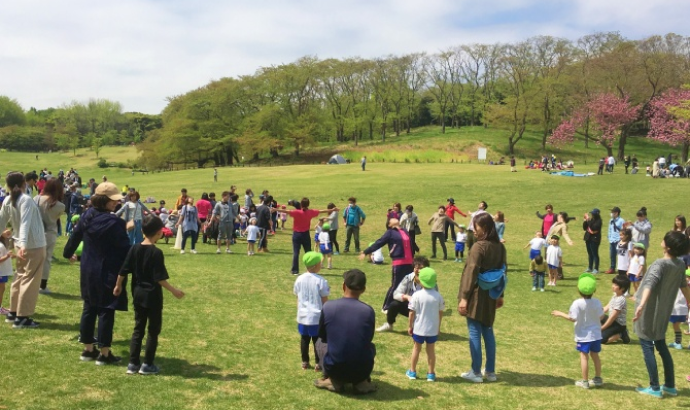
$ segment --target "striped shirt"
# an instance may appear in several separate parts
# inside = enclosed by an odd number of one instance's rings
[[[14,231],[13,236],[15,244],[18,248],[33,249],[41,248],[46,246],[46,240],[43,222],[37,205],[29,195],[23,194],[18,198],[16,207],[12,206],[11,200],[11,196],[6,197],[0,209],[0,229],[4,229],[9,221]]]

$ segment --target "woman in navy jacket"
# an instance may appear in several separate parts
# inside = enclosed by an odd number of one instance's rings
[[[97,365],[117,363],[121,359],[110,352],[116,310],[127,311],[127,292],[122,292],[119,297],[112,294],[116,283],[119,270],[130,248],[130,244],[125,221],[112,213],[122,197],[118,189],[114,184],[106,182],[98,185],[95,194],[91,199],[93,207],[83,214],[64,249],[63,256],[75,261],[75,250],[83,240],[83,249],[81,257],[80,276],[81,296],[84,302],[80,326],[80,341],[86,346],[81,356],[82,361],[96,360]],[[102,351],[94,348],[94,328],[98,317],[98,344]]]

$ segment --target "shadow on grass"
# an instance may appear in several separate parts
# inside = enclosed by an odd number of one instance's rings
[[[227,374],[221,369],[215,366],[204,364],[195,364],[191,363],[186,360],[177,358],[156,357],[156,363],[162,370],[161,374],[172,376],[177,376],[189,379],[205,378],[210,380],[225,381],[239,381],[246,380],[250,377],[245,374]]]
[[[35,317],[40,324],[39,329],[49,330],[64,331],[74,332],[79,330],[79,323],[60,323],[48,321],[43,320],[46,319],[40,315],[36,315]]]
[[[48,295],[47,296],[47,297],[59,300],[72,300],[76,301],[77,300],[81,300],[81,298],[79,295],[75,295],[60,293],[55,293],[55,292]]]
[[[359,400],[366,401],[400,401],[416,399],[420,397],[427,397],[430,395],[423,390],[415,389],[405,389],[380,380],[373,380],[372,383],[377,385],[378,389],[376,392],[364,395],[358,395],[354,394],[350,386],[347,386],[343,395]]]
[[[468,341],[468,338],[457,334],[445,333],[440,333],[438,337],[439,342],[440,341],[462,341],[460,342]]]
[[[574,387],[575,379],[545,374],[521,373],[509,371],[502,371],[498,374],[499,380],[497,383],[519,387],[549,387],[570,386]],[[625,386],[606,382],[606,379],[603,386],[595,389],[618,391],[633,391],[635,386]],[[449,377],[439,381],[451,383],[471,383],[458,376],[451,378],[454,381],[449,381]]]

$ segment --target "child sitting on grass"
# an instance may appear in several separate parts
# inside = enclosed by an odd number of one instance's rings
[[[320,252],[326,257],[327,257],[328,263],[327,269],[332,269],[332,259],[333,251],[332,246],[330,242],[330,236],[329,232],[330,228],[330,224],[325,222],[322,226],[322,230],[318,236],[318,240]]]
[[[456,235],[455,252],[456,257],[455,262],[461,263],[464,256],[464,252],[467,239],[467,235],[465,231],[465,225],[461,223],[458,227],[459,231]]]
[[[601,320],[602,339],[602,343],[606,344],[615,342],[622,338],[623,344],[628,344],[630,340],[627,328],[627,302],[624,295],[628,290],[630,286],[630,282],[628,278],[617,274],[612,281],[612,289],[614,294],[609,303],[604,307],[604,311],[608,311],[608,315],[604,315]]]
[[[436,381],[435,364],[436,360],[435,351],[435,344],[438,338],[442,318],[445,307],[445,301],[436,289],[437,273],[431,268],[427,267],[420,270],[419,275],[419,281],[423,288],[413,294],[409,304],[409,317],[408,334],[415,340],[411,360],[411,368],[405,373],[409,379],[417,379],[416,369],[422,346],[426,341],[426,348],[428,364],[427,381],[432,382]]]
[[[596,289],[596,279],[591,273],[583,273],[578,279],[578,290],[581,297],[572,303],[568,314],[555,310],[551,314],[555,317],[560,317],[575,323],[574,329],[576,348],[580,353],[580,359],[582,378],[575,383],[576,386],[587,389],[592,385],[599,388],[603,383],[601,372],[601,363],[599,355],[601,348],[602,336],[600,320],[604,313],[603,307],[598,299],[592,297]],[[590,382],[589,377],[589,357],[591,357],[595,367],[595,376]]]
[[[298,299],[297,308],[297,313],[298,331],[301,336],[301,342],[300,344],[303,370],[310,368],[310,363],[309,352],[310,342],[314,344],[315,358],[315,371],[321,371],[319,364],[320,362],[316,348],[316,341],[318,337],[319,327],[319,321],[323,304],[327,302],[330,290],[327,280],[318,274],[322,266],[323,256],[321,253],[310,251],[303,256],[303,262],[307,268],[307,272],[302,274],[296,279],[293,290]]]
[[[556,282],[558,277],[558,269],[562,267],[562,251],[559,245],[559,239],[560,239],[558,235],[552,235],[551,238],[549,247],[547,249],[546,256],[546,260],[548,265],[549,271],[549,281],[548,286],[556,286]]]
[[[532,291],[536,291],[539,286],[540,291],[544,292],[545,275],[548,267],[541,255],[537,255],[530,263],[530,273],[533,277],[533,286]]]
[[[3,302],[6,285],[9,282],[9,278],[13,275],[13,268],[11,259],[16,257],[9,249],[9,241],[8,239],[11,235],[11,231],[8,230],[0,236],[0,315],[6,316],[10,311],[2,306]]]
[[[165,265],[163,252],[154,245],[162,236],[162,230],[164,226],[160,218],[150,215],[145,218],[142,225],[142,230],[145,237],[144,241],[131,247],[118,275],[113,294],[118,297],[122,291],[122,286],[128,274],[132,274],[131,288],[133,301],[135,324],[130,345],[130,358],[126,373],[131,374],[153,375],[159,373],[159,369],[154,363],[158,340],[162,325],[162,319],[163,299],[162,288],[166,289],[179,299],[185,296],[184,292],[174,287],[168,283],[169,276]],[[145,335],[148,321],[148,334],[143,365],[140,356],[143,339]]]

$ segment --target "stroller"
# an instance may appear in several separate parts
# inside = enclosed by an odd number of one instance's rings
[[[219,233],[219,223],[217,219],[213,217],[209,225],[205,225],[204,230],[207,240],[209,244],[214,243],[212,244],[217,244],[217,240]]]

